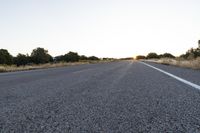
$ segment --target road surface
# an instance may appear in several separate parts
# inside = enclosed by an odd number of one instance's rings
[[[66,132],[99,133],[113,133],[120,132],[124,133],[135,132],[150,132],[154,133],[159,132],[172,132],[181,133],[183,132],[196,133],[200,132],[200,90],[194,88],[139,62],[129,61],[116,62],[75,66],[63,68],[58,68],[20,72],[8,73],[4,73],[0,74],[0,133],[7,133],[11,132],[20,133],[60,133]],[[200,86],[200,71],[161,65],[152,63],[149,64],[173,74]]]

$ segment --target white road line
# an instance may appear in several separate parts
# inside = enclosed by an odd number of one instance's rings
[[[184,83],[197,89],[200,90],[200,86],[191,82],[186,80],[174,75],[163,70],[148,64],[143,62],[139,62],[141,63],[152,68],[161,72],[175,79]]]

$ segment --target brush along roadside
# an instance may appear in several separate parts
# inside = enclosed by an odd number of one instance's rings
[[[172,65],[182,67],[194,69],[200,69],[200,57],[199,57],[195,59],[185,60],[187,59],[178,59],[180,58],[175,59],[167,58],[156,59],[144,60],[147,61],[157,63],[163,64],[166,65]]]
[[[61,67],[71,66],[78,65],[88,64],[101,63],[112,62],[110,61],[81,61],[79,62],[68,63],[66,62],[54,63],[50,63],[35,65],[31,65],[19,66],[19,67],[15,65],[0,65],[0,73],[4,72],[8,72],[23,71],[31,70],[42,69],[52,68]]]

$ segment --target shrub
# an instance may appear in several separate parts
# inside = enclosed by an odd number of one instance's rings
[[[75,62],[79,61],[79,57],[78,53],[74,52],[71,52],[70,50],[70,52],[64,55],[64,60],[67,62]]]
[[[0,49],[0,64],[4,64],[9,65],[13,64],[13,58],[10,54],[6,49]]]
[[[91,56],[87,58],[90,60],[101,60],[97,57],[95,56]]]
[[[137,57],[136,55],[136,60],[145,59],[146,57],[142,55],[138,55]]]
[[[188,50],[185,54],[180,55],[181,58],[190,59],[194,59],[198,57],[200,57],[200,48],[195,48],[197,49],[190,48],[192,49]]]
[[[159,54],[160,58],[175,58],[175,56],[169,53],[165,53],[160,55]]]
[[[37,48],[33,50],[31,54],[31,61],[36,64],[42,64],[50,62],[54,61],[53,60],[52,56],[48,54],[48,51],[43,48]]]
[[[149,59],[156,59],[160,58],[157,54],[152,52],[153,53],[149,53],[146,58]]]
[[[28,55],[20,54],[20,53],[15,57],[14,58],[14,64],[18,65],[16,66],[27,65],[29,62],[30,64],[30,57]]]
[[[58,56],[57,55],[54,59],[55,62],[60,62],[65,61],[64,56],[62,55]]]
[[[84,56],[86,55],[82,55],[78,58],[81,60],[88,60],[88,57]]]

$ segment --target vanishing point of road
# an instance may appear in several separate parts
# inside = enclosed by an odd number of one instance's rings
[[[0,74],[0,133],[75,133],[114,133],[118,132],[125,133],[137,133],[139,132],[144,133],[149,132],[156,133],[173,132],[180,133],[184,132],[193,133],[200,133],[200,90],[178,80],[166,74],[140,62],[132,61],[120,61],[118,62],[102,63],[67,67],[38,70],[20,72],[4,73]],[[151,63],[147,63],[150,65],[182,78],[198,86],[200,85],[200,71]]]

